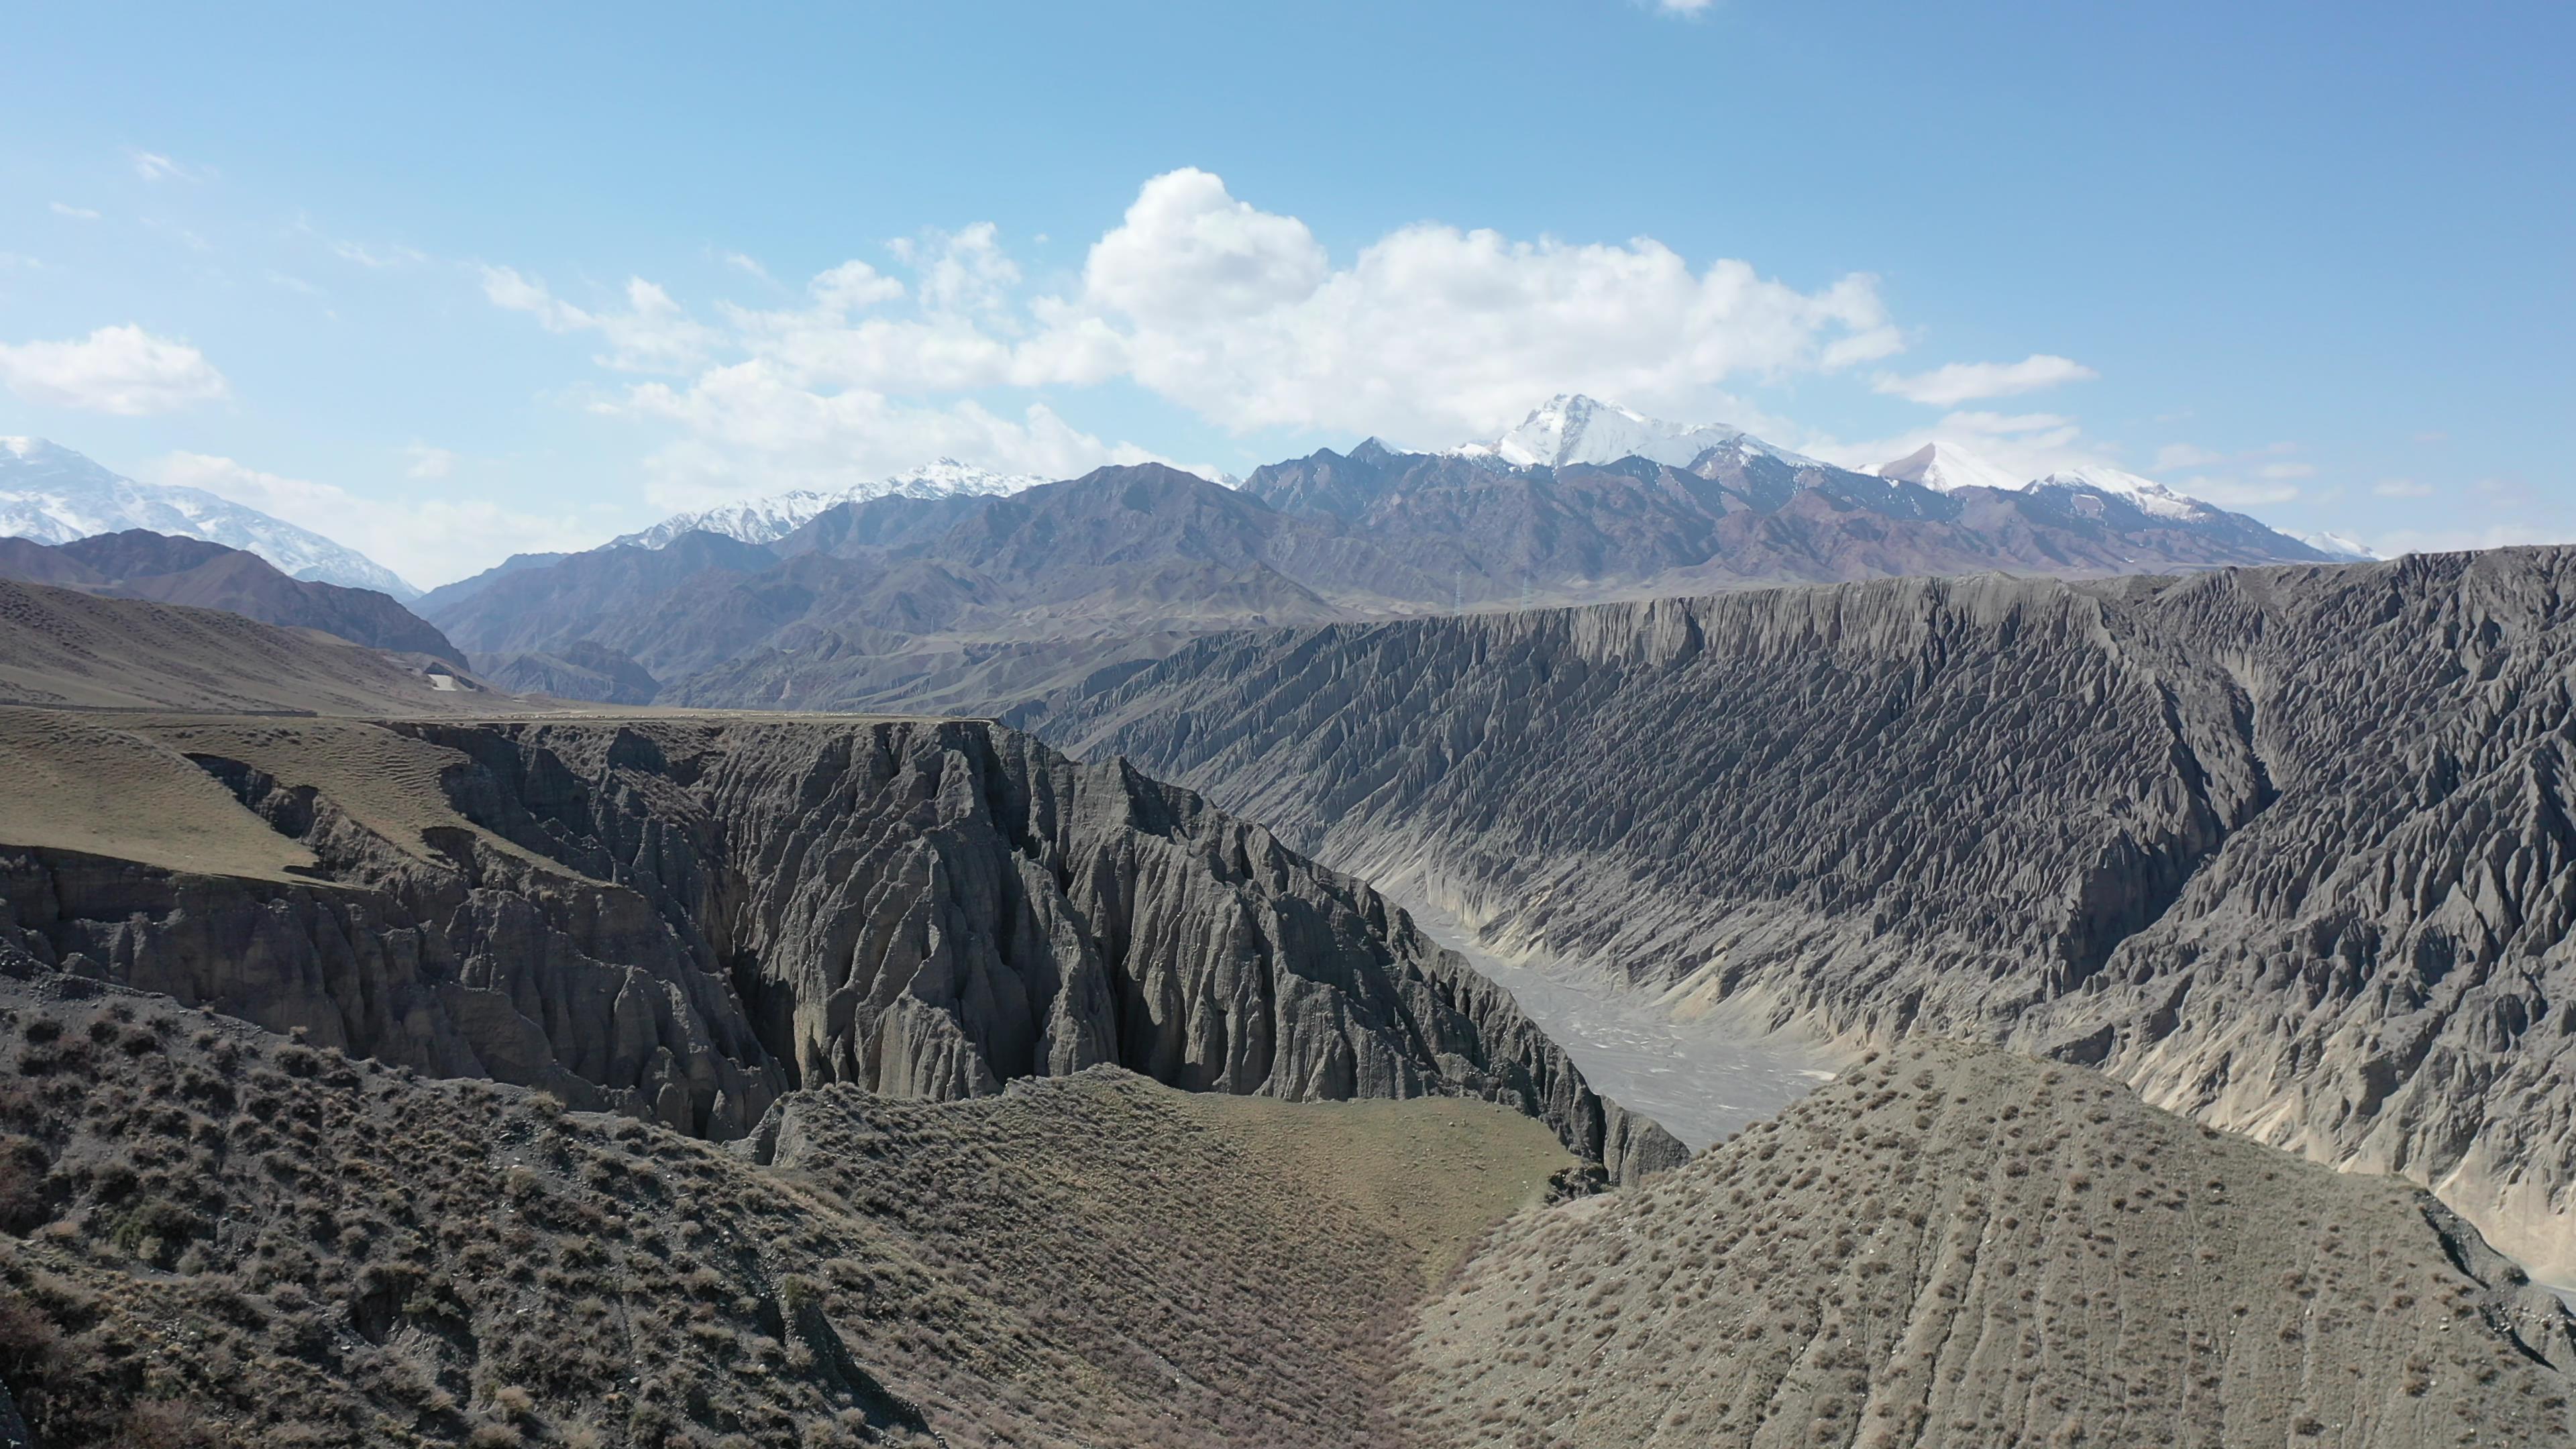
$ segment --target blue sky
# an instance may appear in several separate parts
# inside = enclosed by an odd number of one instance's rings
[[[2388,550],[2576,537],[2576,499],[2559,479],[2576,398],[2576,167],[2575,6],[2230,5],[1929,7],[1727,0],[1684,11],[1625,0],[1511,4],[672,7],[17,7],[0,126],[0,432],[45,435],[138,477],[201,483],[334,535],[430,585],[523,549],[586,545],[686,505],[881,474],[934,455],[1052,475],[1137,456],[1226,471],[1375,433],[1419,447],[1489,435],[1556,390],[1582,390],[1681,421],[1728,420],[1844,463],[1880,462],[1937,433],[2021,469],[2109,461],[2294,529],[2335,528]]]

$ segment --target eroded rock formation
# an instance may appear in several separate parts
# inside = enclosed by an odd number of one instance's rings
[[[137,722],[175,769],[207,772],[313,863],[231,875],[51,847],[0,847],[0,940],[48,966],[165,993],[334,1046],[443,1075],[489,1075],[723,1140],[744,1135],[787,1089],[842,1081],[894,1096],[942,1099],[992,1094],[1010,1080],[1114,1063],[1183,1088],[1301,1100],[1460,1094],[1506,1102],[1545,1120],[1574,1151],[1630,1176],[1680,1161],[1679,1144],[1600,1098],[1508,999],[1366,887],[1287,852],[1271,835],[1122,766],[1082,767],[1019,733],[966,721],[779,722],[670,719],[624,723]]]
[[[1452,906],[1496,944],[1606,962],[1696,1008],[1871,1040],[1917,1032],[1981,1038],[2103,1067],[2162,1105],[2320,1159],[2429,1183],[2500,1245],[2546,1272],[2576,1281],[2576,786],[2576,551],[2528,549],[2153,581],[1901,580],[1627,605],[1222,636],[1052,700],[1026,716],[1061,746],[1095,759],[1120,753],[1270,827],[1327,862]]]

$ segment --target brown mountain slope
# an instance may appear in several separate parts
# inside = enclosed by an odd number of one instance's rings
[[[1408,1383],[1425,1442],[1481,1445],[1686,1446],[2297,1445],[2566,1444],[2576,1323],[2418,1188],[2339,1174],[2159,1113],[2090,1072],[1940,1046],[1881,1057],[1786,1113],[1641,1189],[1516,1218],[1420,1319]]]
[[[135,529],[49,546],[22,539],[0,540],[0,577],[121,597],[229,611],[275,626],[316,629],[369,647],[424,654],[461,667],[466,659],[445,637],[390,596],[379,592],[291,578],[257,555],[206,541]]]
[[[162,604],[0,579],[0,703],[104,709],[202,709],[219,711],[349,713],[447,713],[467,702],[488,711],[493,697],[448,664],[382,652],[311,630],[266,625],[234,612]]]
[[[1496,945],[1606,963],[1696,1009],[1866,1039],[1918,1032],[1996,1040],[2103,1066],[2159,1104],[2324,1160],[2430,1184],[2497,1243],[2551,1276],[2576,1281],[2576,820],[2575,550],[2535,549],[2078,585],[2014,580],[1896,581],[1618,606],[1222,637],[1056,700],[1040,727],[1077,754],[1121,754],[1257,819],[1333,864],[1453,908]]]

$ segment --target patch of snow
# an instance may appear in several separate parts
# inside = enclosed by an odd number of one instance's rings
[[[1966,487],[1983,487],[2007,491],[2019,491],[2029,481],[1953,442],[1935,441],[1900,459],[1882,464],[1870,471],[1890,481],[1909,482],[1943,493]]]
[[[168,535],[196,538],[251,552],[293,577],[381,591],[407,601],[421,592],[372,559],[328,538],[199,488],[140,483],[112,472],[83,455],[38,437],[0,437],[0,536],[19,536],[49,545],[138,528]]]
[[[943,457],[905,473],[831,490],[795,490],[674,516],[646,529],[614,539],[612,545],[632,545],[658,549],[691,531],[715,532],[757,545],[787,536],[818,515],[841,504],[894,496],[925,498],[962,495],[999,496],[1013,494],[1049,480],[1037,476],[996,474]]]
[[[2380,558],[2369,546],[2348,536],[2327,531],[2291,535],[2299,541],[2339,561],[2370,561]]]
[[[2212,517],[2217,512],[2204,502],[2175,493],[2156,481],[2101,464],[2054,472],[2027,485],[2032,490],[2051,488],[2114,495],[2150,515],[2191,522]]]
[[[1552,399],[1493,442],[1469,444],[1448,451],[1452,454],[1507,468],[1613,463],[1633,456],[1676,467],[1687,467],[1712,450],[1773,457],[1803,467],[1816,461],[1776,447],[1735,428],[1719,424],[1674,424],[1580,395],[1565,394]]]

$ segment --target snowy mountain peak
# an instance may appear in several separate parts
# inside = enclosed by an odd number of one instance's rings
[[[1904,457],[1870,470],[1890,481],[1909,482],[1943,493],[1966,487],[1984,487],[2010,491],[2022,489],[2026,480],[1954,443],[1937,440]]]
[[[2379,557],[2370,546],[2348,536],[2328,531],[2320,531],[2293,535],[2298,540],[2340,562],[2376,561]]]
[[[181,486],[143,484],[116,474],[79,453],[38,437],[0,437],[0,533],[54,545],[100,534],[139,528],[167,535],[201,539],[254,553],[292,577],[381,591],[406,601],[420,592],[380,564],[339,543],[203,489]]]
[[[1013,494],[1048,480],[1032,475],[1004,475],[941,457],[908,472],[830,490],[794,490],[674,516],[644,530],[614,539],[611,544],[660,549],[689,531],[717,532],[756,545],[781,539],[821,513],[841,504],[894,496],[925,498],[962,495],[995,496]]]
[[[2215,511],[2207,503],[2174,492],[2154,480],[2105,465],[2088,465],[2050,473],[2026,486],[2034,490],[2052,488],[2115,494],[2147,514],[2176,519],[2193,519],[2211,516]]]
[[[1471,444],[1452,450],[1455,455],[1492,462],[1505,467],[1559,467],[1577,464],[1607,464],[1634,456],[1678,467],[1690,465],[1714,447],[1764,455],[1803,465],[1813,461],[1760,441],[1739,429],[1719,424],[1674,424],[1577,394],[1561,394],[1534,410],[1519,424],[1491,443]]]

